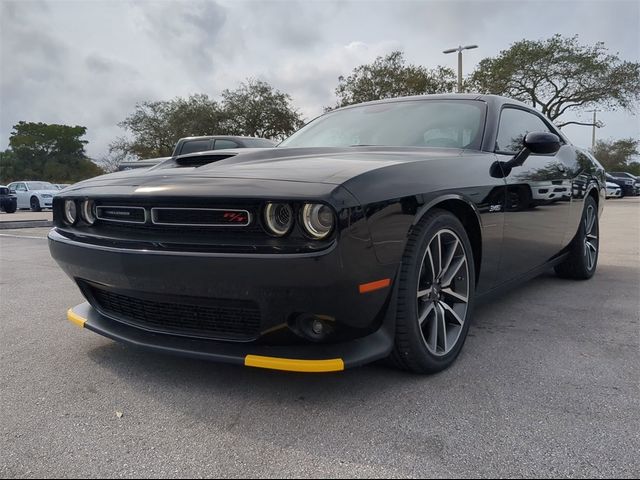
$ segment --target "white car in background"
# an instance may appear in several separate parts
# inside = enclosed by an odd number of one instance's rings
[[[60,191],[52,184],[48,182],[34,181],[19,181],[10,183],[8,187],[10,191],[15,191],[17,198],[17,209],[24,209],[29,208],[33,211],[40,211],[44,208],[52,208],[53,196]]]
[[[611,182],[606,182],[606,198],[620,198],[621,196],[621,189],[619,185],[615,183]]]

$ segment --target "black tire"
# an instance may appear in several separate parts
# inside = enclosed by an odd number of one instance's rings
[[[445,369],[452,364],[460,352],[466,339],[473,309],[475,286],[475,272],[472,248],[465,229],[457,217],[447,211],[436,209],[426,214],[415,227],[409,237],[403,258],[399,277],[395,345],[391,358],[398,367],[417,373],[435,373]],[[436,250],[440,244],[440,258],[436,264],[436,253],[429,256],[428,248],[434,252],[434,241]],[[452,301],[451,292],[462,297],[466,296],[467,302]],[[436,271],[440,271],[439,275],[442,279],[436,278]],[[419,315],[425,319],[420,325]],[[437,326],[434,336],[434,322]],[[449,288],[445,288],[445,282],[449,284]],[[428,295],[420,296],[429,290]]]
[[[40,212],[42,209],[40,205],[39,199],[36,197],[31,197],[30,201],[30,205],[31,211],[36,212]]]
[[[15,213],[17,208],[16,206],[17,205],[12,203],[3,207],[3,210],[7,213],[12,214],[10,213]]]
[[[598,206],[593,197],[589,196],[586,199],[579,227],[577,232],[569,247],[569,256],[560,264],[555,267],[555,271],[559,277],[583,280],[591,278],[594,274],[596,270],[599,251],[599,229]],[[590,224],[591,213],[593,216],[593,225]]]

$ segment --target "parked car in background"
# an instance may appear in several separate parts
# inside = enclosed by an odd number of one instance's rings
[[[338,371],[390,356],[398,366],[419,373],[434,373],[451,365],[464,345],[476,300],[492,298],[505,287],[554,267],[559,276],[585,280],[595,274],[599,248],[599,216],[605,204],[604,170],[576,147],[540,112],[520,102],[492,95],[456,94],[400,98],[355,105],[325,113],[274,148],[200,152],[177,156],[150,169],[117,173],[78,183],[54,198],[53,229],[48,233],[51,254],[88,300],[66,312],[72,323],[118,341],[158,351],[255,367],[312,372]],[[538,188],[562,188],[552,200],[543,193],[536,199],[531,192]]]
[[[59,192],[59,189],[49,182],[33,181],[17,181],[8,185],[9,190],[15,190],[17,197],[17,209],[25,209],[29,208],[33,211],[40,211],[44,208],[52,208],[52,202],[53,196]]]
[[[0,210],[9,213],[14,213],[17,208],[17,198],[15,194],[11,193],[9,188],[6,186],[0,185]]]
[[[612,183],[617,185],[621,188],[621,193],[620,198],[624,197],[625,195],[625,191],[626,191],[630,190],[628,188],[625,190],[625,179],[615,177],[608,173],[606,173],[605,176],[606,182]]]
[[[611,176],[618,180],[622,182],[621,187],[623,191],[623,195],[627,195],[631,196],[640,195],[640,182],[637,177],[627,172],[608,172]]]
[[[612,182],[607,181],[606,184],[606,198],[619,198],[622,196],[621,189],[620,185],[617,184]]]
[[[148,168],[152,167],[172,158],[173,157],[160,157],[156,158],[140,160],[126,161],[121,162],[118,168],[119,171],[124,171],[133,169],[137,169]]]
[[[173,151],[172,156],[184,155],[186,154],[217,150],[245,148],[273,148],[277,143],[267,139],[252,137],[230,136],[198,136],[196,137],[186,137],[179,140],[176,144]],[[119,171],[143,168],[149,168],[159,164],[172,158],[173,157],[159,157],[156,158],[122,162],[119,167]]]
[[[275,147],[276,143],[268,139],[252,137],[232,136],[200,136],[196,137],[186,137],[179,140],[176,144],[173,151],[172,156],[182,155],[192,153],[214,150],[245,148],[270,148]]]
[[[55,187],[59,190],[61,190],[71,185],[72,184],[54,184]]]

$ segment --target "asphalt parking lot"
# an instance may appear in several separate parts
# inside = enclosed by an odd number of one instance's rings
[[[461,477],[525,476],[542,477],[639,477],[640,468],[640,197],[608,201],[601,223],[601,251],[597,275],[587,283],[562,280],[549,273],[514,290],[497,302],[479,307],[463,352],[452,368],[436,376],[415,376],[379,364],[331,375],[304,375],[243,368],[139,352],[75,327],[65,321],[66,308],[83,301],[79,292],[48,255],[45,229],[0,230],[1,404],[0,477],[205,477]]]

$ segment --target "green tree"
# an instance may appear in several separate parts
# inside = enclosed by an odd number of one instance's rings
[[[133,140],[119,138],[110,145],[110,154],[117,156],[124,157],[131,155],[141,158],[149,158],[167,156],[171,155],[174,146],[180,138],[190,136],[210,135],[220,133],[224,118],[224,114],[217,102],[211,99],[205,94],[194,94],[185,99],[178,97],[168,101],[145,102],[136,104],[135,111],[118,125],[133,135]]]
[[[632,138],[614,140],[601,140],[597,141],[594,149],[593,154],[604,167],[608,171],[623,171],[631,173],[635,175],[640,175],[640,163],[637,158],[640,154],[640,140]]]
[[[15,154],[12,150],[8,149],[0,153],[0,184],[7,184],[19,178],[19,172],[17,168],[17,160]]]
[[[96,163],[103,169],[105,173],[112,173],[118,171],[121,164],[125,161],[133,161],[137,159],[137,157],[130,153],[130,143],[123,137],[118,137],[108,146],[108,152],[97,159]]]
[[[0,162],[0,176],[4,182],[22,179],[29,179],[50,181],[58,183],[70,183],[95,176],[102,173],[101,169],[86,156],[84,148],[88,141],[82,139],[86,132],[86,127],[39,123],[21,121],[14,126],[9,141],[10,150],[3,152]]]
[[[589,123],[558,120],[567,112],[594,107],[605,109],[623,108],[631,111],[640,97],[640,64],[621,60],[617,55],[609,54],[603,43],[599,42],[592,46],[578,44],[578,36],[568,38],[560,35],[555,35],[549,39],[540,41],[522,40],[513,44],[494,58],[484,58],[471,76],[471,83],[475,89],[483,93],[503,95],[529,103],[546,115],[560,127],[570,124],[592,125]]]
[[[234,90],[224,90],[222,94],[222,103],[225,116],[225,134],[261,137],[272,139],[281,139],[291,134],[303,125],[303,121],[298,112],[292,105],[290,96],[274,88],[266,82],[253,79],[249,79]]]
[[[438,66],[434,69],[428,69],[421,66],[407,64],[402,51],[394,51],[386,56],[377,57],[373,63],[360,65],[353,70],[352,74],[347,77],[342,76],[338,78],[339,83],[335,91],[338,100],[337,107],[363,102],[404,96],[453,92],[457,83],[457,78],[454,71],[447,67]]]

